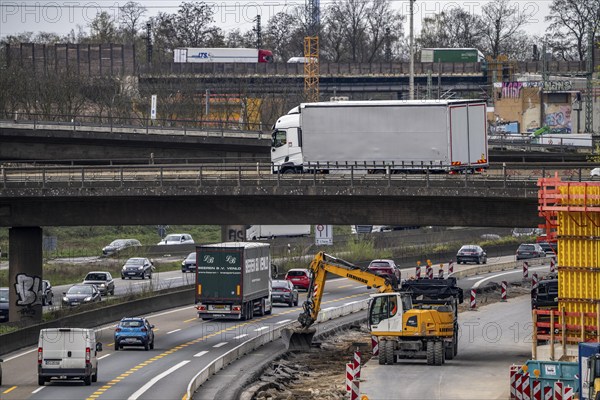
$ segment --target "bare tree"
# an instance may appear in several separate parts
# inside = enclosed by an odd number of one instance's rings
[[[107,12],[104,11],[97,14],[96,16],[88,25],[90,29],[90,41],[97,43],[112,43],[117,41],[118,35],[118,29],[114,18]]]
[[[487,52],[495,59],[501,54],[506,53],[512,41],[516,36],[524,33],[522,29],[532,15],[520,11],[517,4],[511,5],[509,0],[495,0],[483,6],[483,20],[486,26],[484,43],[485,43]]]
[[[272,51],[276,60],[286,62],[290,57],[299,56],[303,54],[302,46],[303,40],[303,35],[301,23],[292,15],[283,12],[279,12],[269,19],[267,25],[264,39],[265,47]]]
[[[175,16],[173,25],[180,44],[186,47],[202,47],[213,38],[217,28],[211,25],[214,21],[213,16],[214,12],[208,4],[201,2],[183,2],[180,6]]]
[[[551,22],[547,29],[549,43],[551,50],[561,58],[565,60],[585,60],[587,51],[587,35],[590,22],[592,26],[592,32],[595,37],[599,28],[600,20],[600,0],[553,0],[550,9],[550,15],[546,16],[546,20]]]
[[[128,1],[125,5],[119,8],[119,16],[120,26],[124,34],[125,41],[129,43],[134,43],[139,30],[142,17],[147,11],[147,9],[137,2],[132,1]]]

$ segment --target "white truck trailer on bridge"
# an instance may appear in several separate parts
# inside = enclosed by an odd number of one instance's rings
[[[351,101],[304,103],[278,119],[274,127],[271,157],[274,173],[299,173],[314,170],[325,171],[353,169],[357,171],[376,172],[380,171],[401,172],[420,171],[428,169],[432,171],[473,170],[488,167],[486,104],[483,100],[422,100],[416,101]]]

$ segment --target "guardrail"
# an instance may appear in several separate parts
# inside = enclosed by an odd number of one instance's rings
[[[209,364],[197,373],[188,384],[186,395],[186,399],[192,399],[193,395],[203,383],[207,381],[210,377],[231,363],[265,344],[275,340],[281,337],[281,332],[297,322],[292,322],[284,324],[250,339],[230,350],[221,356],[215,359]],[[317,322],[322,322],[345,315],[366,309],[368,306],[368,300],[360,300],[343,306],[321,310],[318,317]]]
[[[494,272],[502,271],[521,268],[524,261],[528,262],[529,266],[539,266],[543,265],[547,262],[549,262],[550,257],[546,257],[542,258],[535,258],[516,261],[512,261],[503,263],[475,266],[457,271],[449,275],[453,277],[460,278],[487,273]]]

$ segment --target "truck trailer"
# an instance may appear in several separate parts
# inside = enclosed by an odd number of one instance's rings
[[[265,239],[279,237],[287,237],[308,236],[311,232],[311,225],[250,225],[246,231],[246,236],[247,240],[252,240]]]
[[[401,172],[475,171],[488,167],[486,104],[483,100],[415,100],[409,101],[348,101],[307,103],[301,104],[277,120],[272,135],[272,147],[271,158],[274,173],[328,172],[353,169],[356,173]]]
[[[177,63],[269,63],[273,62],[273,56],[272,52],[268,50],[247,48],[178,48],[174,50],[174,62]]]
[[[266,243],[229,242],[224,243],[196,246],[196,287],[195,300],[198,317],[202,319],[228,319],[247,320],[252,319],[255,314],[263,315],[272,313],[271,297],[272,283],[270,245]]]

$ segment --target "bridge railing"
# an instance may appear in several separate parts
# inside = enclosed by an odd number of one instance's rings
[[[32,124],[36,127],[42,125],[66,126],[78,131],[83,127],[101,127],[108,128],[112,131],[121,128],[131,129],[136,128],[142,128],[145,132],[165,130],[172,131],[179,131],[184,134],[198,132],[215,132],[225,135],[229,133],[237,133],[241,132],[258,135],[270,129],[261,123],[253,123],[241,121],[179,118],[175,119],[163,118],[151,119],[145,116],[125,116],[82,114],[16,113],[9,119],[4,119],[3,122],[24,123]]]
[[[520,185],[526,188],[535,187],[538,178],[556,175],[566,181],[600,180],[598,177],[590,177],[589,172],[591,167],[567,168],[547,168],[541,167],[529,168],[504,166],[491,168],[482,173],[449,175],[445,174],[434,174],[427,168],[421,173],[411,173],[395,174],[391,173],[371,174],[362,166],[351,166],[346,170],[340,170],[330,174],[319,173],[315,170],[305,174],[272,174],[273,166],[269,163],[258,162],[238,165],[225,164],[221,165],[209,164],[165,165],[99,166],[86,166],[0,167],[0,190],[16,189],[20,190],[35,189],[68,188],[72,189],[85,188],[95,188],[200,187],[204,185],[217,187],[234,186],[249,186],[253,187],[283,185],[323,186],[327,185],[358,186],[370,185],[381,186],[435,188],[466,188],[474,186],[501,189]],[[386,166],[378,165],[383,171]]]

